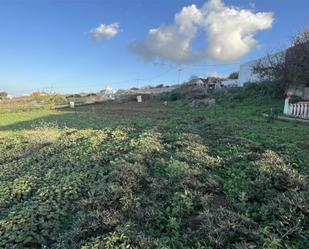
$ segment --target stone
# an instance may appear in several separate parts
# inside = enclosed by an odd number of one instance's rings
[[[196,99],[192,100],[191,104],[189,105],[194,108],[201,107],[205,107],[214,106],[216,103],[215,99],[207,98],[203,99]]]

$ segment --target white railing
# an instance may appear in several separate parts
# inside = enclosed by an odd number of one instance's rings
[[[309,102],[300,102],[293,104],[289,104],[289,100],[288,97],[285,101],[284,112],[284,114],[293,116],[306,119],[309,119]]]

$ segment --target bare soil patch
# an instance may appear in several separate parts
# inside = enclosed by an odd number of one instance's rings
[[[100,115],[104,115],[118,117],[133,118],[140,117],[147,118],[160,119],[168,117],[168,112],[167,114],[168,107],[164,106],[162,102],[144,102],[140,103],[134,102],[120,103],[116,103],[112,103],[96,104],[92,105],[82,106],[76,108],[76,112],[94,112]]]

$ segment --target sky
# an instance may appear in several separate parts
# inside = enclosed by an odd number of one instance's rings
[[[11,94],[18,95],[39,90],[68,93],[79,92],[96,92],[109,86],[115,89],[161,84],[172,85],[186,80],[193,75],[203,77],[215,75],[226,76],[231,72],[239,70],[239,64],[261,57],[268,53],[287,48],[293,35],[302,28],[309,25],[309,0],[209,0],[205,1],[173,0],[87,0],[0,0],[0,91],[6,91]]]

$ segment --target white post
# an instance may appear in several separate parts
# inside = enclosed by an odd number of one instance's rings
[[[293,109],[293,108],[292,104],[289,104],[289,115],[292,115]]]
[[[304,110],[303,105],[304,104],[300,104],[300,116],[303,116],[304,115],[303,110]]]
[[[296,104],[292,104],[293,108],[292,113],[292,115],[296,115]]]
[[[72,101],[68,104],[70,104],[70,108],[74,108],[75,107],[75,103]]]
[[[293,105],[291,104],[289,104],[288,113],[288,115],[292,115],[293,111]]]
[[[289,98],[288,96],[285,100],[284,106],[284,110],[283,113],[287,115],[289,114]]]
[[[137,96],[137,102],[140,103],[142,102],[142,96]]]

